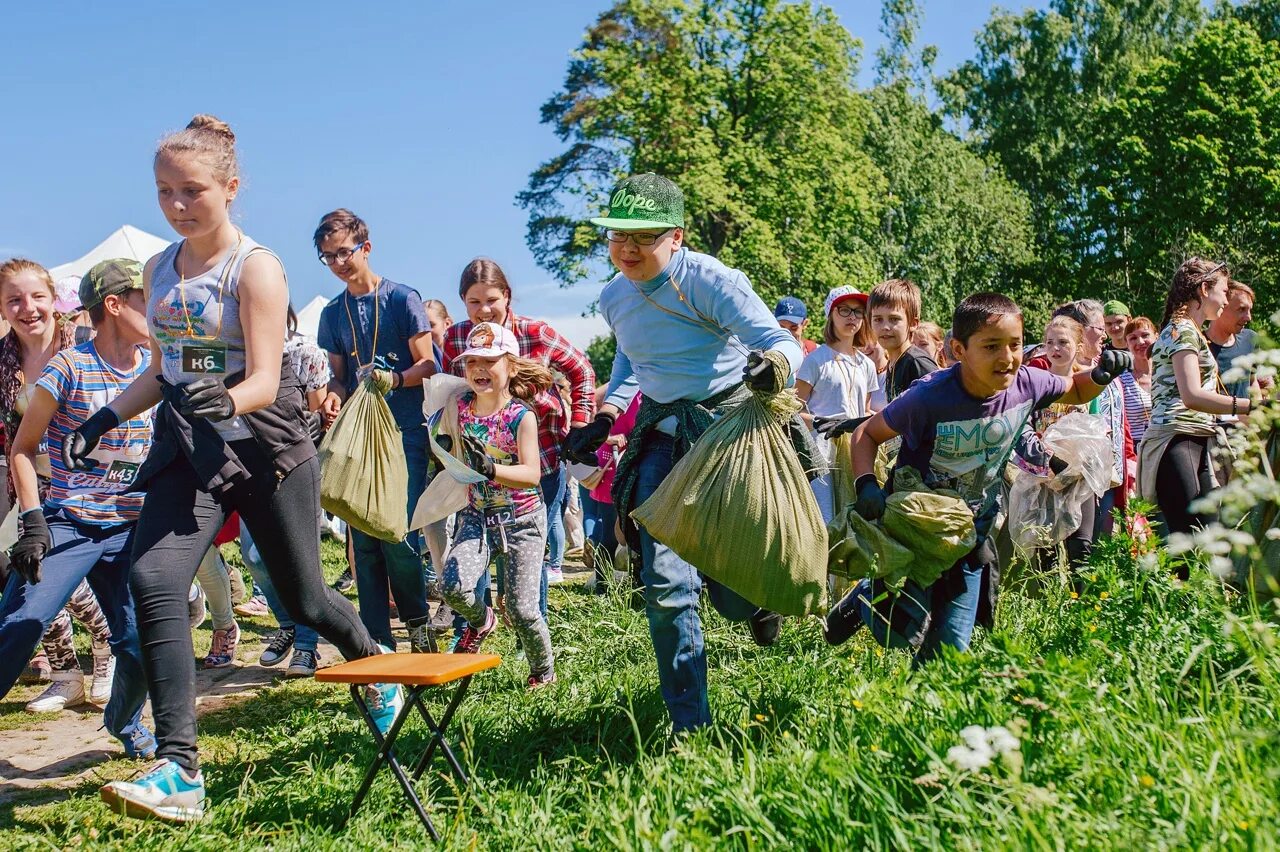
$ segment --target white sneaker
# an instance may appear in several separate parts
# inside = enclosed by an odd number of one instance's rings
[[[548,585],[555,585],[563,582],[563,572],[561,568],[556,568],[548,567],[547,570]]]
[[[51,686],[26,705],[26,711],[33,713],[58,712],[69,706],[75,706],[85,703],[84,674],[78,671],[53,673]]]
[[[89,696],[89,701],[96,705],[102,706],[109,702],[112,690],[112,686],[116,665],[116,660],[109,647],[104,642],[101,647],[94,642],[93,653],[93,676]]]
[[[190,588],[188,604],[188,611],[190,627],[193,630],[203,623],[207,615],[206,596],[203,590],[197,585],[193,583]]]

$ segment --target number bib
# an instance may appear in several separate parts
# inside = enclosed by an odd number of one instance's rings
[[[180,356],[181,372],[191,374],[225,374],[227,362],[227,345],[219,340],[181,343]]]

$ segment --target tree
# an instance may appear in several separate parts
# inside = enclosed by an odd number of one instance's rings
[[[596,336],[589,343],[585,352],[592,366],[598,384],[607,384],[611,373],[617,345],[615,336],[611,333],[609,334]]]
[[[567,285],[589,276],[603,255],[602,239],[584,219],[605,208],[611,184],[624,174],[651,170],[674,178],[686,194],[687,243],[745,271],[766,301],[788,292],[817,301],[834,285],[871,278],[875,271],[873,248],[885,181],[860,145],[871,111],[853,87],[858,45],[827,8],[769,0],[623,0],[599,17],[571,58],[563,89],[543,105],[542,117],[569,147],[534,171],[517,201],[529,212],[527,241],[539,263]]]
[[[1099,139],[1097,164],[1090,174],[1095,188],[1088,226],[1097,236],[1097,266],[1103,273],[1129,281],[1143,308],[1154,311],[1162,303],[1172,271],[1184,252],[1210,254],[1232,260],[1233,274],[1244,281],[1274,282],[1280,269],[1280,43],[1262,40],[1253,28],[1233,18],[1210,22],[1168,58],[1157,59],[1132,82],[1096,108],[1092,124]],[[1259,288],[1259,314],[1266,317],[1277,305],[1274,287]]]

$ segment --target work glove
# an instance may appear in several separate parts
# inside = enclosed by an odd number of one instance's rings
[[[97,462],[88,456],[96,447],[102,436],[119,425],[119,418],[111,408],[104,406],[94,413],[89,419],[66,435],[61,448],[63,465],[68,471],[91,470],[97,466]]]
[[[1098,363],[1090,373],[1090,381],[1100,386],[1106,386],[1118,376],[1132,368],[1133,360],[1131,353],[1121,350],[1108,349],[1103,351]]]
[[[41,581],[41,561],[51,548],[51,535],[42,510],[38,508],[27,511],[21,515],[22,531],[10,554],[12,569],[17,571],[26,582],[33,585]]]
[[[570,461],[595,467],[598,463],[596,452],[608,437],[616,421],[616,416],[601,411],[590,423],[570,429],[562,445],[562,454]]]
[[[485,446],[481,440],[470,434],[465,434],[463,438],[463,453],[466,465],[492,481],[496,474],[493,459],[487,455]]]
[[[1050,469],[1055,476],[1060,475],[1066,471],[1069,465],[1066,461],[1056,456],[1050,456],[1048,463]]]
[[[445,453],[451,453],[453,448],[453,440],[451,435],[442,432],[435,436],[435,441]]]
[[[214,421],[225,421],[235,416],[235,404],[222,380],[210,377],[200,379],[187,384],[183,389],[184,398],[180,406],[181,413],[188,417],[199,417]]]
[[[851,434],[864,422],[871,418],[867,416],[848,418],[841,416],[814,416],[814,430],[820,435],[831,440],[842,434]]]
[[[746,366],[744,367],[743,380],[754,391],[765,393],[778,393],[783,389],[781,382],[785,382],[785,377],[779,379],[775,372],[773,364],[764,357],[764,352],[757,350],[753,350],[748,354]]]
[[[865,474],[856,480],[855,487],[856,499],[854,505],[854,509],[860,516],[869,521],[877,520],[883,516],[886,506],[887,494],[878,482],[873,474]]]

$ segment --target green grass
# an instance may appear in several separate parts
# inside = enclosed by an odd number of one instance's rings
[[[573,587],[552,590],[552,622],[560,682],[530,696],[509,630],[492,641],[504,666],[477,677],[455,730],[476,785],[461,795],[438,773],[431,777],[432,811],[446,848],[1053,849],[1076,848],[1274,848],[1280,835],[1280,654],[1276,628],[1201,574],[1185,586],[1140,570],[1117,538],[1104,544],[1080,598],[1053,588],[1030,597],[1008,590],[995,633],[978,635],[972,654],[956,655],[913,673],[903,653],[881,651],[863,634],[834,653],[823,644],[816,623],[789,621],[781,641],[769,650],[753,647],[744,628],[704,613],[715,728],[671,743],[644,618],[620,596],[596,599]],[[0,846],[40,848],[99,845],[201,849],[345,849],[422,847],[426,837],[386,772],[357,819],[342,827],[350,797],[372,755],[371,743],[341,688],[289,681],[201,720],[200,742],[211,805],[205,822],[187,829],[123,820],[97,802],[96,782],[72,791],[43,791],[0,809]],[[1020,756],[972,775],[947,771],[944,756],[968,724],[1007,725],[1021,737]],[[131,775],[139,766],[121,759],[100,767],[103,779]],[[425,741],[420,724],[401,740],[412,751]]]

